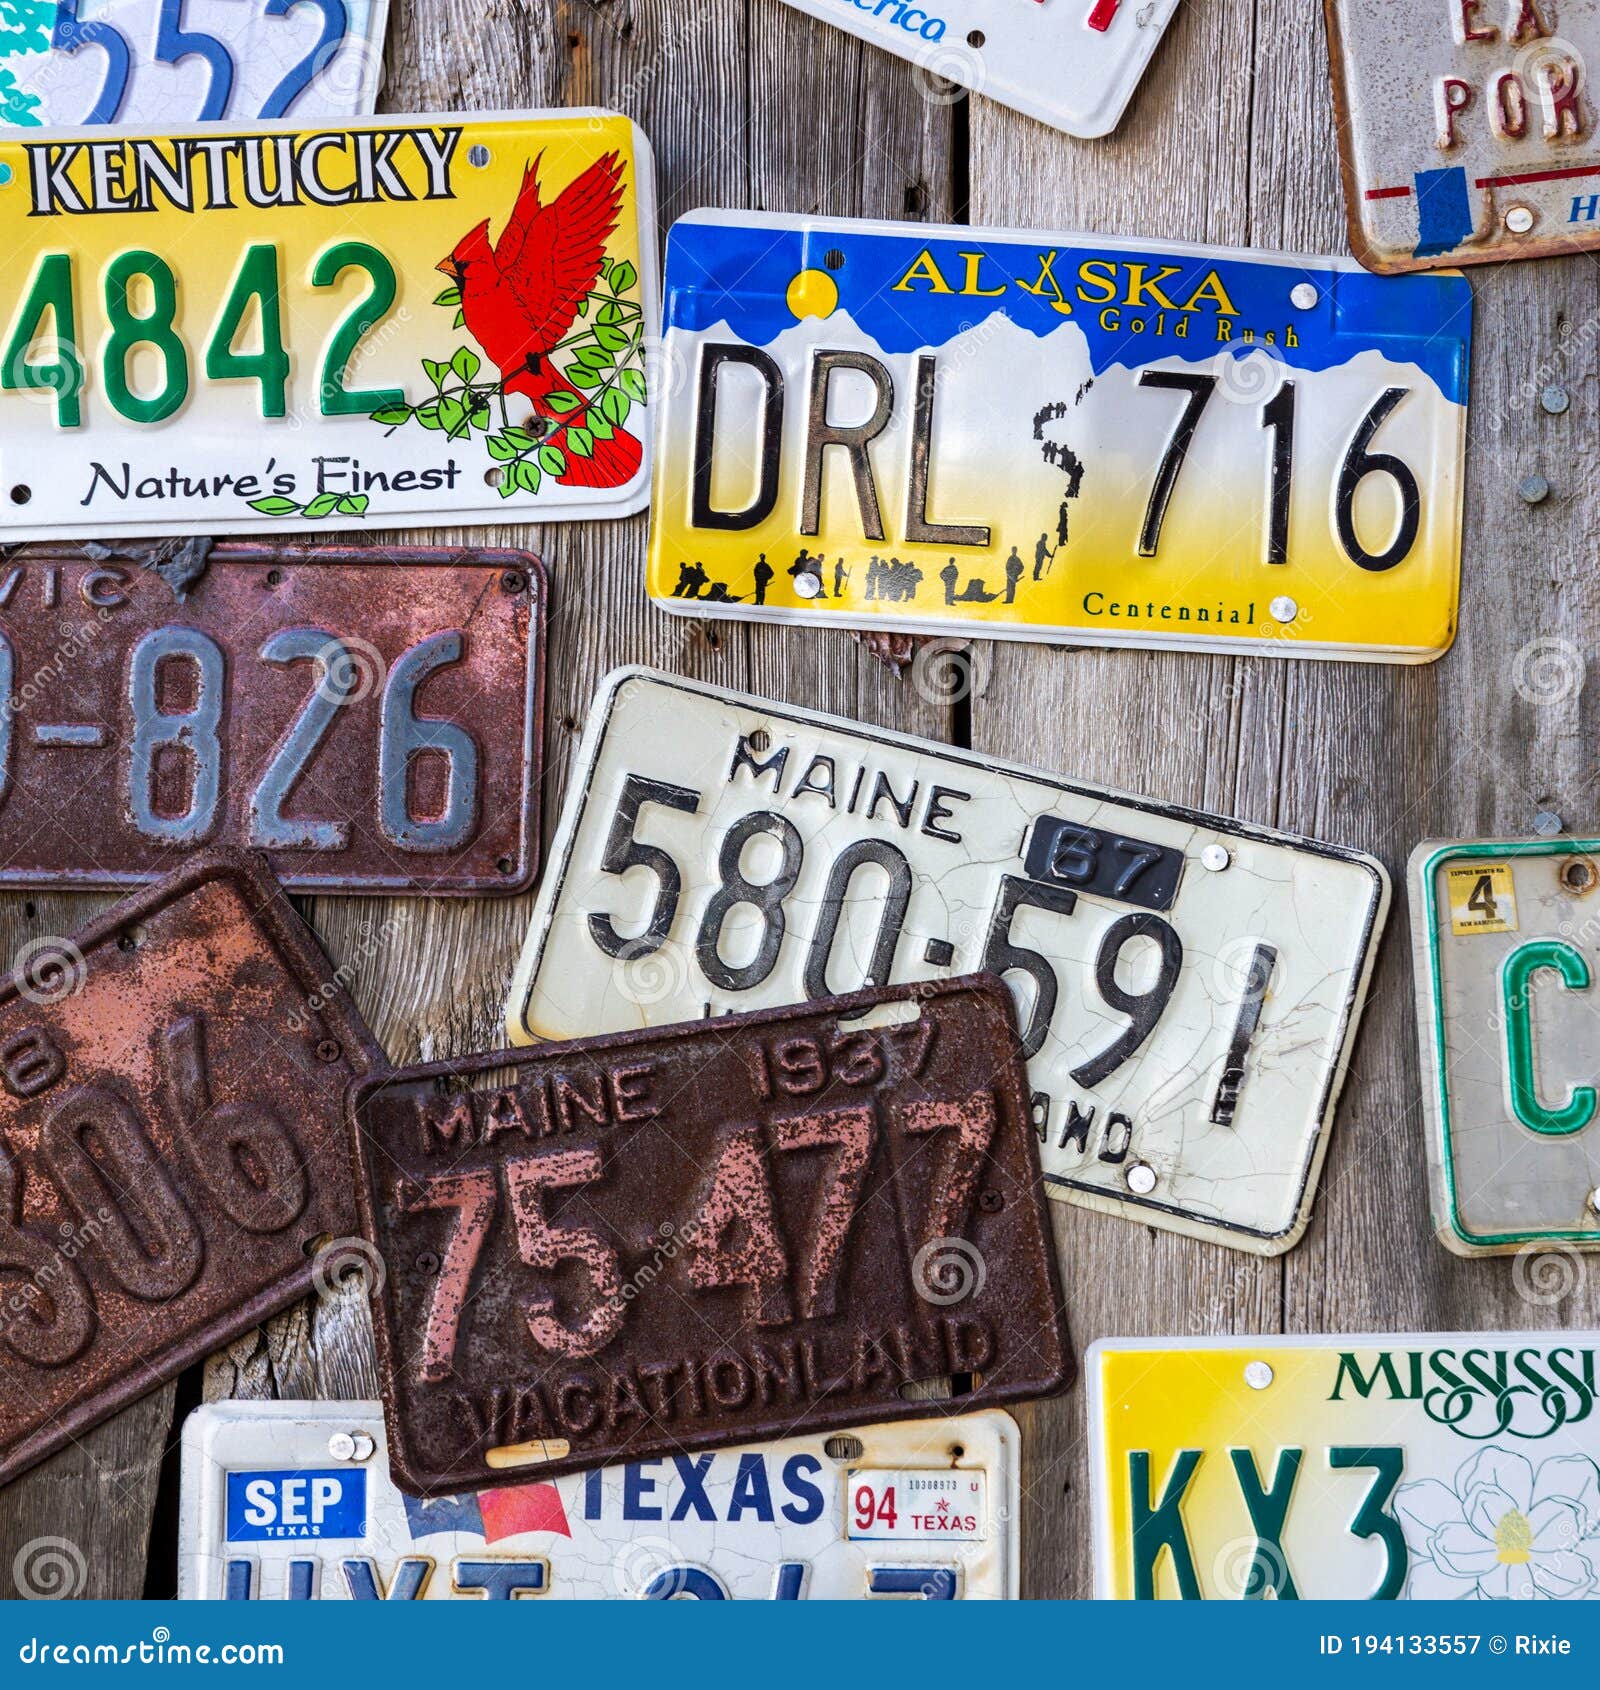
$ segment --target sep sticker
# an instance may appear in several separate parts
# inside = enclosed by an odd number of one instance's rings
[[[1508,862],[1497,863],[1472,863],[1448,868],[1446,874],[1451,928],[1453,935],[1516,933],[1518,926],[1512,870]]]
[[[980,1538],[986,1531],[986,1476],[982,1471],[955,1469],[852,1469],[847,1478],[847,1536],[854,1541],[961,1541]]]
[[[237,1471],[227,1474],[226,1538],[228,1542],[282,1539],[341,1539],[362,1537],[366,1530],[366,1472],[358,1467],[348,1469],[289,1471]]]

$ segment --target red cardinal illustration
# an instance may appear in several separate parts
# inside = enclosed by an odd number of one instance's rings
[[[487,219],[468,232],[437,268],[458,282],[465,325],[500,372],[506,396],[521,395],[533,404],[534,419],[560,425],[546,436],[551,444],[566,449],[566,425],[583,417],[583,409],[561,410],[550,405],[551,395],[570,394],[586,408],[594,396],[581,393],[554,368],[550,353],[571,329],[579,302],[595,287],[607,240],[617,226],[622,195],[620,157],[613,152],[597,160],[547,204],[541,202],[538,174],[542,153],[526,167],[518,197],[498,242],[490,245]],[[620,427],[609,440],[597,438],[587,459],[568,450],[564,484],[601,488],[623,485],[639,470],[642,456],[640,442]],[[513,408],[511,422],[522,426]]]

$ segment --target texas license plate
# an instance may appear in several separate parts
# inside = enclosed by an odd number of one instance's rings
[[[1366,0],[1325,0],[1351,248],[1370,269],[1394,272],[1568,252],[1600,244],[1600,146],[1596,145],[1594,100],[1586,67],[1600,62],[1600,15],[1588,0],[1453,0],[1404,0],[1375,7]]]
[[[1553,838],[1518,841],[1423,842],[1411,858],[1414,967],[1424,1100],[1428,1116],[1434,1219],[1441,1241],[1460,1254],[1506,1254],[1542,1240],[1600,1247],[1600,1116],[1595,1057],[1600,1045],[1600,985],[1592,962],[1600,935],[1600,840]]]
[[[1112,1598],[1445,1599],[1593,1597],[1600,1593],[1600,1420],[1593,1416],[1598,1374],[1592,1334],[1473,1333],[1386,1336],[1106,1340],[1089,1351],[1089,1404],[1097,1595]]]
[[[602,686],[578,757],[564,815],[508,1002],[508,1030],[516,1042],[643,1026],[805,999],[867,983],[933,980],[976,968],[1008,973],[1017,993],[1042,1164],[1054,1196],[1265,1253],[1291,1248],[1304,1226],[1389,894],[1382,866],[1361,853],[1092,787],[808,711],[644,671],[618,671]]]
[[[0,231],[13,255],[0,296],[0,489],[12,538],[231,533],[617,516],[643,507],[647,497],[649,424],[644,359],[654,322],[654,218],[648,145],[629,120],[599,111],[495,117],[385,117],[354,128],[305,128],[286,123],[214,126],[151,138],[86,130],[0,141]]]
[[[264,867],[247,854],[199,853],[169,879],[128,899],[70,938],[41,937],[24,944],[0,990],[0,1258],[8,1268],[0,1309],[5,1388],[0,1389],[0,1484],[311,1289],[319,1240],[349,1238],[356,1228],[342,1100],[347,1086],[382,1066],[381,1052],[353,1012],[340,981]]]
[[[387,0],[136,0],[13,0],[0,59],[0,125],[42,129],[111,124],[165,128],[205,120],[326,122],[371,111],[381,76]]]
[[[1349,262],[1066,236],[701,211],[677,222],[668,241],[665,349],[675,380],[665,400],[650,548],[650,592],[667,608],[691,614],[1136,646],[1411,662],[1436,658],[1454,637],[1471,292],[1459,276],[1377,280]]]
[[[1008,999],[993,982],[967,979],[718,1021],[404,1070],[353,1095],[364,1225],[388,1267],[372,1301],[393,1475],[408,1491],[434,1496],[538,1465],[548,1475],[809,1431],[1003,1404],[1065,1390],[1074,1372]],[[917,1389],[971,1375],[971,1388],[952,1401],[912,1401]]]
[[[157,573],[114,555],[91,559],[81,549],[34,548],[0,566],[0,886],[117,888],[158,877],[201,843],[239,844],[268,852],[281,878],[295,891],[479,893],[526,887],[537,865],[542,701],[543,565],[529,552],[388,550],[223,543],[180,598]]]
[[[788,0],[791,5],[913,62],[923,91],[935,98],[952,82],[1079,137],[1105,136],[1118,124],[1178,3],[1173,0],[1012,0],[932,0],[921,7],[906,0]]]
[[[710,1453],[629,1464],[426,1500],[402,1494],[387,1475],[384,1430],[378,1403],[220,1402],[196,1410],[184,1424],[178,1594],[185,1599],[723,1599],[1016,1598],[1019,1572],[1019,1440],[1016,1425],[999,1411],[799,1437]]]

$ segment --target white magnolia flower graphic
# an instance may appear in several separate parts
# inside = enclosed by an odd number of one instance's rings
[[[1587,1541],[1600,1530],[1600,1475],[1593,1460],[1580,1455],[1547,1458],[1535,1469],[1527,1458],[1513,1451],[1490,1447],[1478,1452],[1458,1469],[1452,1485],[1432,1478],[1399,1487],[1393,1508],[1402,1525],[1413,1562],[1406,1595],[1422,1599],[1584,1598],[1596,1589],[1600,1544]]]

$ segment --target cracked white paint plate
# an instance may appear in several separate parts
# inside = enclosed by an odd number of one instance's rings
[[[1290,1249],[1303,1232],[1388,902],[1388,879],[1377,860],[1348,849],[1091,786],[806,710],[644,670],[618,670],[601,683],[506,1009],[512,1042],[569,1038],[787,1004],[832,992],[989,969],[1004,974],[1016,992],[1044,1173],[1054,1197],[1264,1254]]]
[[[187,1599],[600,1599],[639,1597],[719,1599],[1016,1598],[1019,1578],[1019,1433],[1009,1415],[992,1411],[634,1464],[426,1502],[404,1496],[390,1480],[378,1402],[217,1402],[194,1411],[182,1433],[179,1597]]]
[[[943,103],[945,83],[954,83],[1079,137],[1104,136],[1117,126],[1177,5],[1173,0],[920,0],[787,0],[798,9],[844,29],[914,64],[927,97]]]

